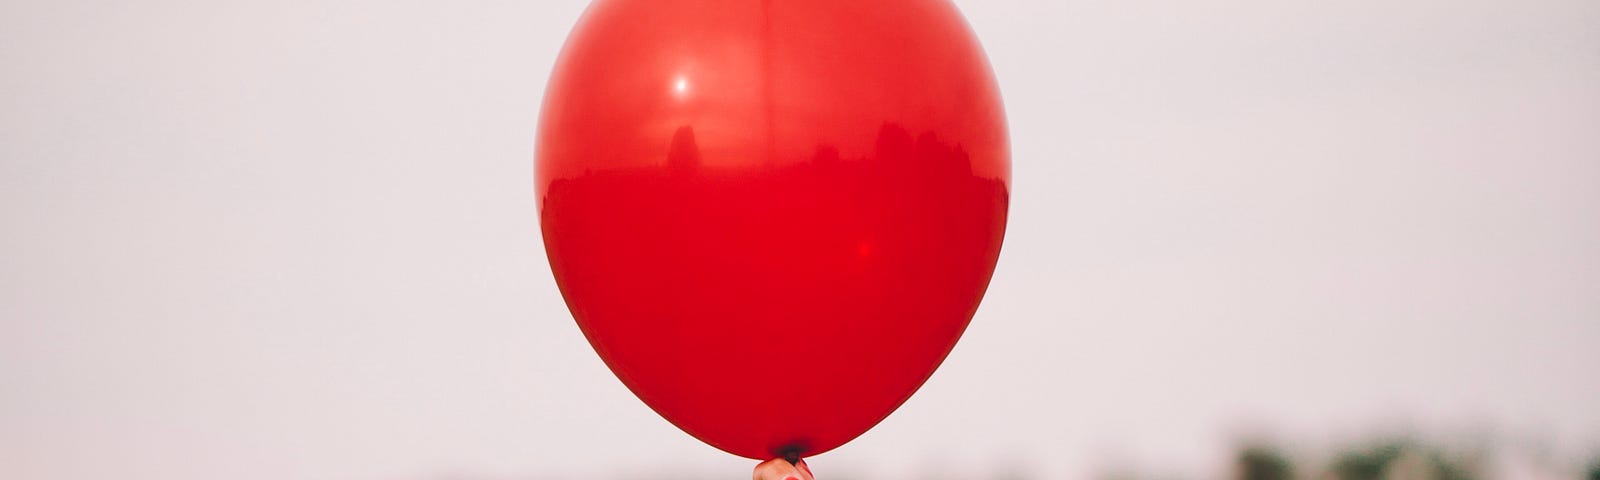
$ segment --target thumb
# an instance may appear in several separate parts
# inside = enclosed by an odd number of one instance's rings
[[[814,480],[814,476],[811,471],[807,463],[802,459],[797,462],[796,465],[803,474],[802,480]]]
[[[801,468],[805,462],[797,462],[799,466],[789,463],[786,459],[778,458],[763,462],[755,467],[752,478],[754,480],[813,480],[809,472]]]

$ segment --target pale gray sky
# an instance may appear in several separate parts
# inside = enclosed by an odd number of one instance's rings
[[[1012,222],[989,296],[948,362],[903,409],[857,441],[814,460],[819,477],[946,478],[1019,470],[1044,478],[1081,478],[1124,463],[1172,473],[1218,471],[1239,434],[1265,434],[1292,444],[1333,445],[1383,430],[1530,439],[1567,460],[1600,450],[1600,31],[1600,3],[1592,1],[1055,2],[958,1],[990,53],[1010,112],[1015,170]],[[532,191],[533,132],[546,75],[584,1],[156,1],[0,0],[0,476],[10,479],[410,480],[452,475],[489,478],[657,478],[660,471],[741,479],[752,464],[698,443],[649,411],[604,369],[566,313],[543,257]]]

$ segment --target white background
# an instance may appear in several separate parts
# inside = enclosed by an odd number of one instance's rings
[[[946,366],[901,410],[859,440],[812,461],[821,478],[1081,478],[1120,468],[1203,478],[1224,471],[1235,442],[1258,435],[1313,452],[1389,431],[1523,446],[1573,466],[1600,448],[1600,2],[1588,1],[970,1],[959,2],[990,53],[1010,112],[1015,166],[1013,210],[1004,252],[988,298]],[[531,175],[536,112],[553,59],[585,1],[153,1],[3,0],[0,4],[0,477],[11,479],[121,479],[744,478],[751,463],[714,450],[677,431],[631,396],[591,352],[560,302],[540,246]]]

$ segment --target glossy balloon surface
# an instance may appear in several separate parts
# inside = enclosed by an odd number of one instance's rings
[[[819,454],[850,441],[886,417],[925,381],[953,347],[979,305],[1000,251],[1007,216],[1010,162],[1003,108],[991,71],[979,44],[955,7],[943,0],[596,0],[569,37],[551,78],[539,123],[536,170],[542,230],[553,273],[580,328],[611,370],[651,408],[688,433],[720,449],[749,458]]]

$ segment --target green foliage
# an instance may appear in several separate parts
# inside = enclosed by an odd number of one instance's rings
[[[1480,478],[1474,466],[1464,460],[1416,444],[1400,441],[1390,441],[1340,454],[1330,467],[1330,473],[1339,480],[1476,480]]]
[[[1237,461],[1239,480],[1289,480],[1293,478],[1293,467],[1289,460],[1274,449],[1263,447],[1249,447],[1240,452]]]
[[[1401,446],[1397,443],[1387,443],[1360,450],[1347,452],[1339,456],[1330,469],[1339,480],[1380,480],[1389,464],[1401,454]]]

